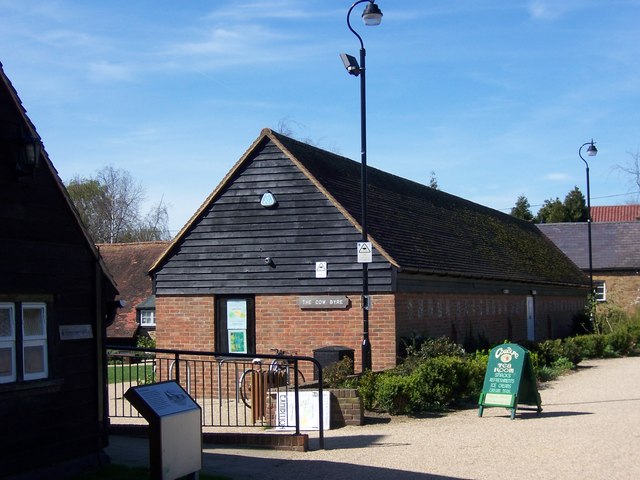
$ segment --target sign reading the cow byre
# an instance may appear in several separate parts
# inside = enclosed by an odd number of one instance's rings
[[[349,307],[349,299],[345,296],[301,296],[298,300],[299,307],[302,309],[345,309]]]
[[[504,344],[496,347],[490,351],[482,392],[479,399],[479,416],[482,416],[484,407],[504,407],[511,410],[511,419],[515,418],[515,412],[518,404],[535,405],[539,414],[542,410],[540,396],[537,390],[537,384],[528,350],[516,344]]]

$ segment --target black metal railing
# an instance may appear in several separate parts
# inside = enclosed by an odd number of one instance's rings
[[[141,418],[140,414],[123,396],[130,387],[172,380],[180,384],[202,408],[202,427],[255,427],[294,430],[297,435],[301,429],[301,391],[305,397],[311,396],[314,401],[302,403],[304,408],[317,405],[318,411],[309,415],[317,420],[321,449],[323,444],[323,413],[324,409],[321,366],[316,359],[310,357],[267,354],[222,354],[207,352],[164,349],[149,349],[134,347],[107,346],[109,411],[110,418]],[[313,383],[305,381],[315,378]]]

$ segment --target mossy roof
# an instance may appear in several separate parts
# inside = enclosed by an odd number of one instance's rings
[[[383,249],[388,258],[400,271],[545,284],[584,286],[589,282],[582,271],[534,225],[498,211],[401,177],[368,166],[368,232],[370,239]],[[356,222],[361,223],[360,163],[266,129],[263,134],[280,144]]]

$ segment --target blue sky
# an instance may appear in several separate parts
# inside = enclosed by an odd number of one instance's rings
[[[171,231],[179,230],[263,129],[286,124],[296,137],[359,161],[359,80],[347,74],[338,55],[343,52],[358,56],[359,43],[345,24],[351,1],[323,0],[208,1],[130,0],[88,1],[56,0],[0,0],[0,59],[37,128],[62,179],[93,175],[106,164],[125,169],[145,185],[149,205],[163,198],[169,206]],[[426,184],[434,170],[441,190],[507,212],[521,193],[528,197],[534,214],[545,199],[565,196],[576,184],[585,193],[585,167],[578,155],[578,147],[594,138],[600,154],[590,158],[592,205],[624,204],[631,200],[629,178],[615,171],[615,165],[627,165],[640,146],[640,0],[378,0],[385,17],[379,27],[366,27],[360,21],[361,6],[353,10],[352,24],[363,37],[367,51],[368,161],[371,166]]]

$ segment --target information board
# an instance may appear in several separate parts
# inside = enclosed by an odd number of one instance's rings
[[[185,390],[176,381],[167,381],[154,384],[130,387],[124,395],[149,423],[150,473],[150,479],[173,480],[187,476],[196,479],[196,474],[202,467],[202,441],[201,408]]]
[[[515,418],[515,414],[518,404],[535,405],[538,412],[542,412],[540,396],[537,389],[537,383],[528,350],[516,344],[501,344],[490,351],[482,392],[479,399],[479,416],[482,416],[484,407],[504,407],[511,410],[511,419]]]

